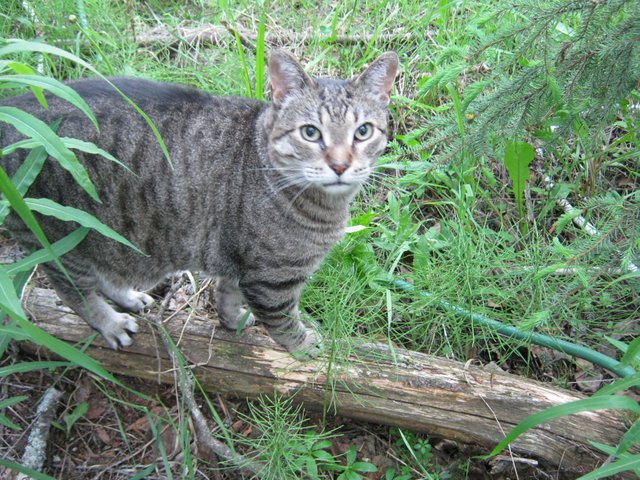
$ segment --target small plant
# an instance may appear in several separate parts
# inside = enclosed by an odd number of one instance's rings
[[[530,176],[529,166],[534,158],[534,150],[532,146],[526,142],[508,141],[505,150],[504,162],[513,185],[513,191],[516,201],[519,218],[522,225],[524,234],[528,233],[528,228],[525,217],[524,204],[524,196],[526,184]]]
[[[430,471],[438,471],[439,467],[434,464],[433,451],[428,437],[424,437],[401,429],[393,429],[391,432],[393,436],[397,436],[396,445],[408,463],[415,466],[415,469],[421,472],[424,477],[429,479],[438,478],[445,478],[437,474],[430,473]],[[401,472],[401,474],[396,480],[403,479],[408,472]],[[397,477],[389,477],[394,479]]]
[[[377,466],[367,461],[357,461],[357,450],[355,446],[351,446],[345,454],[346,465],[336,464],[338,463],[326,465],[326,469],[340,472],[336,480],[360,480],[364,478],[363,474],[368,473],[377,472]]]
[[[52,425],[69,435],[74,425],[86,414],[89,409],[89,404],[86,402],[82,402],[77,404],[73,410],[69,413],[64,415],[63,418],[64,425],[57,421],[52,422]]]
[[[326,450],[332,446],[331,440],[323,438],[318,439],[318,434],[314,431],[307,431],[301,441],[296,441],[291,444],[291,449],[300,455],[294,463],[298,470],[305,473],[308,477],[314,480],[321,478],[319,471],[323,467],[336,463],[335,458]]]
[[[276,393],[273,397],[260,397],[256,403],[249,404],[249,414],[238,416],[251,426],[258,434],[257,438],[237,436],[236,442],[250,450],[250,456],[264,464],[264,468],[260,473],[260,478],[269,479],[295,478],[302,475],[312,479],[323,478],[319,470],[335,464],[335,459],[326,449],[331,446],[332,432],[316,432],[312,427],[306,426],[301,405],[293,405],[293,398],[286,399]]]
[[[389,468],[385,473],[385,480],[410,480],[413,478],[411,468],[407,466],[402,466],[399,471],[394,467]]]

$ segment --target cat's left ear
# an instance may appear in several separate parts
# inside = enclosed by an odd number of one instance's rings
[[[277,49],[272,52],[269,58],[269,76],[273,102],[277,105],[281,104],[286,97],[297,91],[303,90],[307,86],[311,86],[313,82],[296,60],[294,56],[285,50],[281,49]]]
[[[391,90],[398,70],[399,59],[395,52],[386,52],[379,57],[362,73],[355,79],[354,83],[361,88],[379,98],[385,105],[389,103]]]

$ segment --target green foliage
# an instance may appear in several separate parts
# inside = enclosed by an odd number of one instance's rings
[[[443,479],[447,477],[447,474],[439,475],[440,467],[434,463],[434,457],[432,447],[429,441],[428,437],[415,434],[411,432],[400,429],[393,428],[390,432],[392,436],[397,437],[396,444],[400,452],[401,457],[408,464],[413,465],[415,470],[419,471],[424,479]],[[404,478],[411,478],[411,476],[406,477],[406,473],[400,472],[399,476],[394,478],[395,470],[387,471],[387,477],[401,480]]]
[[[530,177],[529,165],[534,158],[534,150],[532,146],[526,142],[510,141],[506,143],[505,151],[504,162],[513,185],[513,190],[517,205],[520,220],[523,221],[524,217],[524,195],[526,183]]]
[[[19,403],[27,399],[27,396],[21,395],[0,400],[0,412],[7,408],[11,406]],[[0,413],[0,424],[6,427],[18,431],[22,428],[7,418],[4,414]]]
[[[260,478],[269,479],[294,478],[302,475],[312,479],[324,478],[320,470],[336,467],[340,468],[333,457],[327,450],[331,445],[332,432],[315,432],[312,427],[305,426],[305,421],[302,416],[302,406],[293,404],[294,398],[286,399],[276,393],[272,398],[260,397],[257,402],[249,404],[249,414],[239,416],[260,434],[257,438],[238,436],[235,442],[250,449],[252,455],[263,463],[264,467],[260,474]]]
[[[114,157],[92,144],[71,139],[62,139],[55,134],[56,125],[50,127],[31,115],[12,107],[0,107],[0,120],[11,125],[28,138],[4,149],[0,155],[6,155],[18,148],[31,149],[25,160],[12,179],[0,167],[0,188],[4,196],[0,203],[0,219],[4,221],[11,208],[15,211],[36,236],[44,248],[11,265],[0,267],[0,309],[9,319],[2,331],[0,342],[0,355],[3,355],[11,338],[29,340],[45,347],[70,362],[35,362],[4,367],[0,372],[0,378],[18,372],[64,365],[79,365],[99,376],[118,385],[123,385],[93,359],[74,347],[53,337],[30,322],[22,307],[19,296],[30,273],[39,263],[55,262],[65,271],[58,257],[74,248],[92,228],[108,237],[133,247],[126,239],[90,215],[72,208],[59,205],[47,199],[35,199],[23,198],[29,187],[37,177],[45,161],[58,161],[94,199],[99,200],[85,169],[69,147],[103,156],[111,161],[117,161]],[[29,66],[18,62],[3,59],[12,55],[38,52],[61,56],[82,63],[82,60],[57,48],[31,42],[14,41],[5,43],[0,49],[0,73],[10,69],[21,75],[0,75],[0,88],[6,92],[11,89],[18,91],[23,86],[29,86],[42,104],[47,105],[41,92],[45,90],[70,102],[91,119],[97,129],[95,117],[81,98],[69,88],[52,79],[35,74]],[[44,215],[52,215],[62,220],[80,223],[80,227],[67,236],[51,244],[34,216],[34,211]],[[64,418],[67,434],[74,424],[88,409],[88,403],[81,403]],[[6,461],[5,466],[18,471],[24,471],[35,478],[50,478]],[[1,409],[25,399],[19,396],[6,399]],[[17,427],[5,416],[0,414],[0,422],[11,429]]]
[[[369,462],[357,460],[357,450],[355,446],[353,446],[345,453],[346,465],[330,465],[326,468],[330,470],[336,469],[341,472],[336,479],[340,480],[360,480],[364,478],[363,474],[377,472],[377,467]]]
[[[612,122],[622,101],[636,88],[640,77],[640,48],[636,40],[640,31],[640,5],[634,0],[618,0],[603,2],[567,2],[562,0],[538,1],[526,0],[507,8],[498,8],[496,22],[500,27],[493,35],[479,39],[469,58],[486,60],[492,70],[492,87],[477,97],[477,92],[485,87],[486,79],[467,87],[475,100],[466,103],[466,112],[474,117],[466,127],[464,143],[471,147],[476,156],[494,156],[494,143],[504,144],[504,139],[520,137],[534,129],[539,131],[539,137],[547,142],[561,141],[571,134],[577,134],[584,148],[593,149],[602,139],[602,127]],[[451,154],[458,152],[461,139],[451,142],[457,128],[455,120],[446,116],[436,120],[439,132],[429,143],[447,145],[442,151]],[[447,67],[433,77],[442,78],[461,70],[460,64]],[[497,57],[498,51],[513,50],[511,55]]]
[[[27,476],[36,480],[56,480],[50,476],[29,468],[27,468],[15,462],[6,459],[0,458],[0,465],[4,466],[10,470],[21,473]]]
[[[65,426],[65,430],[68,435],[76,422],[82,418],[86,414],[89,409],[89,404],[86,402],[82,402],[77,404],[73,410],[68,414],[64,415],[63,419]]]

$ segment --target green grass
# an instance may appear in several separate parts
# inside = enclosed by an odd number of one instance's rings
[[[342,363],[350,352],[343,339],[375,340],[459,360],[494,361],[512,371],[571,386],[578,368],[570,359],[547,363],[521,342],[515,342],[440,309],[434,300],[393,291],[380,283],[393,277],[402,278],[443,300],[525,330],[543,333],[615,354],[608,337],[627,343],[639,333],[636,320],[640,314],[639,276],[627,269],[639,260],[638,153],[640,149],[637,108],[640,94],[632,90],[596,135],[575,111],[580,103],[557,92],[557,68],[547,69],[550,96],[539,99],[542,111],[536,124],[535,110],[506,126],[495,124],[510,135],[495,135],[482,121],[493,111],[480,103],[482,97],[541,62],[541,50],[531,29],[501,37],[536,17],[528,10],[514,11],[506,1],[446,0],[435,2],[313,2],[302,0],[295,3],[174,1],[133,2],[41,0],[30,14],[17,0],[7,2],[0,14],[0,36],[30,39],[35,36],[79,56],[103,74],[131,75],[189,84],[217,94],[255,96],[268,95],[263,54],[271,42],[281,43],[298,56],[311,74],[349,77],[386,50],[396,50],[403,68],[397,80],[391,110],[392,141],[371,186],[358,197],[353,211],[352,232],[337,246],[307,286],[301,303],[306,312],[321,320],[333,362]],[[215,46],[183,41],[139,44],[146,31],[161,26],[177,34],[177,29],[224,22],[239,34],[222,31]],[[516,197],[504,162],[506,141],[545,147],[545,155],[533,160],[530,179],[522,182]],[[43,73],[60,79],[92,75],[83,65],[45,55],[23,56]],[[571,32],[580,26],[578,13],[571,12],[555,18],[546,38],[551,51],[571,39]],[[571,223],[571,215],[560,212],[554,200],[567,197],[600,232],[592,237]],[[240,34],[257,38],[254,49],[241,44]],[[548,193],[542,180],[545,174],[552,177],[556,187]],[[270,437],[280,453],[289,446],[277,444],[278,431]],[[556,124],[561,125],[562,141],[553,141]],[[283,416],[298,417],[285,408]],[[541,2],[545,8],[559,2]],[[629,6],[624,15],[635,14]]]

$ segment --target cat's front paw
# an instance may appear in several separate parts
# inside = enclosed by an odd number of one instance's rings
[[[292,356],[298,360],[303,361],[311,360],[321,355],[324,349],[322,337],[318,332],[311,328],[305,326],[305,337],[301,344],[296,345],[291,348],[287,347]]]
[[[121,297],[115,301],[123,308],[132,312],[140,312],[144,310],[144,308],[154,303],[153,297],[143,292],[142,292],[131,289],[123,293]]]
[[[309,360],[318,357],[323,351],[323,347],[322,336],[315,327],[315,323],[310,326],[306,325],[301,321],[287,327],[267,327],[271,337],[277,342],[288,350],[294,358],[303,361]]]
[[[243,330],[244,329],[254,325],[256,322],[254,315],[244,308],[240,308],[239,313],[232,315],[224,315],[222,311],[219,311],[218,317],[221,324],[226,328],[233,331]]]
[[[130,335],[138,331],[138,326],[136,320],[130,315],[122,313],[118,313],[114,311],[109,320],[104,325],[100,326],[99,330],[102,335],[111,348],[118,350],[119,348],[126,347],[132,344],[133,340]]]

